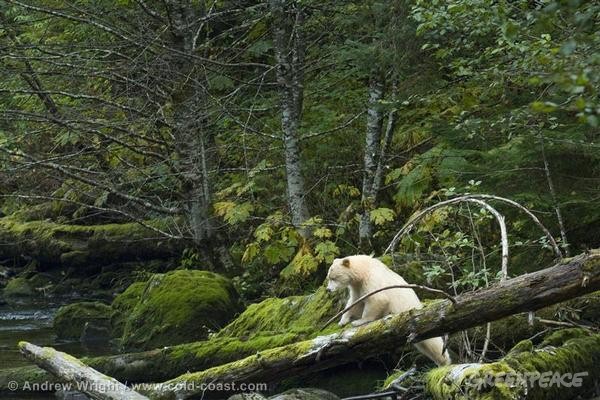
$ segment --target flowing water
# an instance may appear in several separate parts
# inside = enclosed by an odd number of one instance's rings
[[[57,310],[64,302],[54,302],[46,300],[36,302],[32,301],[0,305],[0,370],[23,366],[32,364],[21,356],[17,348],[17,343],[23,340],[42,346],[51,346],[58,350],[66,352],[77,357],[101,355],[114,353],[115,349],[107,343],[83,344],[78,341],[67,342],[63,341],[58,341],[52,327],[53,318]],[[21,400],[30,399],[55,399],[53,394],[44,394],[28,393],[24,394],[8,393],[0,393],[0,399],[17,399]]]

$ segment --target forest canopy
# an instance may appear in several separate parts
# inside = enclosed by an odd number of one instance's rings
[[[508,0],[288,1],[184,1],[124,0],[114,1],[0,0],[0,203],[3,213],[24,221],[47,220],[66,225],[93,225],[138,222],[155,236],[181,244],[180,266],[199,265],[235,277],[238,288],[249,300],[265,293],[296,292],[321,284],[325,267],[338,255],[381,252],[413,213],[440,200],[466,193],[488,193],[513,199],[534,212],[558,239],[565,254],[600,246],[599,44],[598,24],[600,5],[597,1]],[[500,256],[498,230],[491,214],[483,208],[465,205],[435,211],[401,245],[403,261],[423,260],[421,274],[432,284],[453,285],[455,289],[479,287],[497,274]],[[510,275],[517,275],[553,258],[549,247],[543,234],[518,210],[498,206],[507,217],[512,253]]]

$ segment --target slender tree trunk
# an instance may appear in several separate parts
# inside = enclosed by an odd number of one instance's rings
[[[556,193],[552,177],[548,160],[546,155],[545,148],[544,135],[540,131],[540,139],[542,156],[544,164],[544,169],[547,182],[553,206],[558,222],[563,246],[564,246],[566,257],[570,254],[568,246],[568,241],[562,215]]]
[[[308,237],[308,230],[301,225],[309,218],[309,213],[305,198],[305,184],[302,172],[302,164],[299,144],[298,129],[301,121],[303,102],[303,76],[305,45],[304,38],[301,33],[304,20],[303,10],[294,2],[292,6],[284,0],[271,0],[270,5],[274,19],[274,26],[273,30],[277,65],[276,72],[280,92],[281,104],[281,116],[283,135],[286,172],[288,206],[291,214],[292,223],[304,237]]]
[[[369,95],[367,117],[366,139],[364,151],[364,167],[361,202],[361,212],[359,226],[359,241],[361,249],[365,249],[370,247],[370,241],[372,234],[372,223],[370,219],[370,212],[374,207],[377,191],[375,180],[378,164],[380,159],[381,133],[383,118],[380,103],[383,97],[384,86],[381,80],[377,75],[371,78],[369,85]]]
[[[391,144],[395,127],[396,126],[397,116],[396,110],[391,110],[388,114],[386,128],[383,139],[377,167],[374,179],[373,190],[377,198],[377,194],[381,188],[385,166],[384,164],[387,153]]]
[[[182,53],[175,62],[176,67],[175,76],[176,83],[172,93],[174,108],[173,136],[180,161],[179,172],[181,177],[183,206],[189,230],[196,245],[210,251],[210,242],[214,234],[214,228],[211,222],[211,187],[209,175],[210,157],[209,152],[210,137],[205,127],[206,97],[198,83],[203,81],[201,71],[196,70],[192,61],[187,55],[191,55],[194,50],[194,25],[202,11],[187,3],[177,0],[170,0],[166,2],[175,49],[176,48]]]

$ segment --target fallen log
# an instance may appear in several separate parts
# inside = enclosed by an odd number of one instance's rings
[[[552,267],[505,281],[489,288],[456,296],[456,305],[447,299],[435,302],[422,309],[388,317],[357,328],[264,351],[243,359],[195,373],[187,373],[142,392],[152,399],[184,399],[203,393],[208,383],[215,384],[233,382],[259,382],[264,383],[277,382],[288,377],[306,374],[378,355],[408,343],[459,331],[520,312],[531,311],[600,289],[600,251],[596,250],[561,262]]]
[[[136,392],[113,378],[107,376],[87,366],[77,359],[65,353],[60,352],[48,347],[43,348],[26,342],[19,342],[19,348],[22,354],[28,359],[57,376],[63,381],[73,385],[73,389],[84,393],[97,400],[148,400],[148,398]]]
[[[0,258],[11,265],[25,265],[35,259],[42,267],[85,268],[91,265],[107,265],[112,263],[156,259],[169,259],[179,255],[186,245],[186,241],[172,239],[160,234],[155,230],[167,230],[171,227],[166,220],[155,220],[143,221],[143,225],[136,223],[93,225],[68,225],[45,221],[21,221],[12,217],[0,218]]]
[[[199,371],[240,359],[264,350],[308,339],[313,337],[295,333],[282,321],[279,331],[256,335],[250,334],[246,336],[219,334],[223,337],[213,337],[209,340],[165,347],[147,351],[86,358],[80,359],[87,365],[122,382],[160,382],[174,378],[188,371]],[[595,325],[600,329],[600,290],[573,299],[546,307],[537,311],[533,325],[528,324],[528,313],[515,314],[492,323],[490,343],[497,349],[509,349],[518,342],[537,334],[547,328],[544,319],[553,320],[562,309],[577,310],[575,320],[582,324]],[[34,365],[0,370],[0,397],[3,392],[10,392],[9,383],[27,381],[31,383],[41,391],[58,381],[53,375]],[[467,330],[470,340],[482,340],[485,335],[485,324]],[[450,349],[456,349],[462,340],[461,335],[451,335],[449,344]],[[334,312],[323,312],[322,318],[328,319]],[[298,301],[298,308],[307,303]],[[256,325],[256,331],[260,333],[260,327]],[[318,302],[321,307],[327,307]]]
[[[590,398],[600,378],[600,371],[597,367],[600,363],[600,334],[592,334],[584,329],[570,328],[557,331],[547,336],[539,346],[535,347],[530,339],[519,342],[503,359],[490,363],[456,364],[432,369],[425,375],[424,380],[428,394],[436,400],[454,399],[459,400],[479,400],[495,398],[526,398],[530,400],[540,400],[545,399],[562,400],[578,398]]]

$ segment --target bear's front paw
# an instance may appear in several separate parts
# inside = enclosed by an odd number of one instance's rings
[[[343,315],[338,324],[339,326],[343,326],[347,325],[350,321],[350,317],[345,315]]]
[[[357,327],[365,324],[372,321],[363,319],[359,319],[357,320],[351,322],[353,323],[351,323],[353,327]]]

